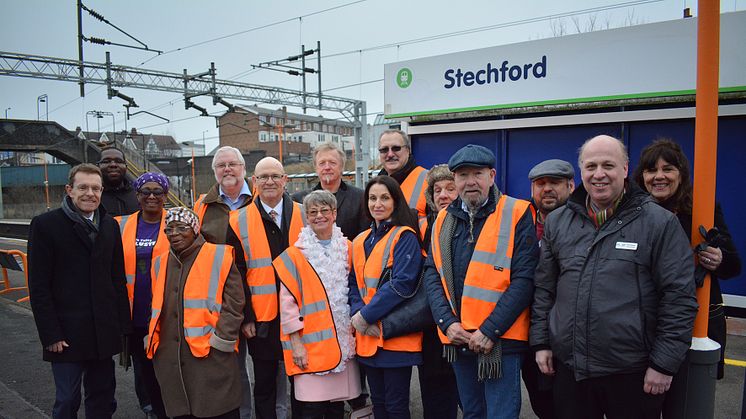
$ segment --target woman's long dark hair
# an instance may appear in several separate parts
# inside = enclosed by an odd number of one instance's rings
[[[394,209],[391,218],[392,224],[398,226],[407,226],[413,228],[415,232],[419,232],[417,218],[413,211],[410,209],[397,181],[391,177],[383,175],[377,176],[369,180],[365,187],[363,204],[364,212],[369,220],[374,221],[368,205],[369,192],[372,186],[378,184],[385,186],[392,197],[394,201]]]
[[[668,138],[659,138],[644,148],[641,153],[640,159],[633,175],[636,183],[644,190],[647,190],[644,183],[643,172],[646,170],[654,170],[659,159],[662,159],[678,169],[680,177],[680,183],[678,188],[670,198],[660,204],[671,211],[690,214],[692,209],[692,187],[689,162],[680,145]]]

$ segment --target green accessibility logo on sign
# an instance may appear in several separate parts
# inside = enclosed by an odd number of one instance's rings
[[[403,68],[398,71],[396,78],[396,82],[399,87],[403,89],[409,87],[412,82],[412,71],[407,68]]]

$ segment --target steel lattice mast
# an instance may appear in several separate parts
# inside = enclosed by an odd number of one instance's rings
[[[355,124],[355,138],[356,181],[360,184],[367,181],[369,157],[367,143],[367,126],[364,101],[320,94],[310,94],[290,89],[217,79],[214,62],[206,72],[195,74],[188,74],[185,68],[182,74],[113,64],[107,52],[107,62],[100,63],[9,52],[0,52],[0,75],[72,82],[86,84],[106,85],[109,99],[116,96],[130,102],[130,106],[136,106],[131,98],[118,92],[118,88],[132,88],[177,93],[183,94],[187,109],[194,106],[189,99],[199,96],[211,96],[214,104],[221,104],[230,107],[224,99],[240,100],[301,108],[308,107],[320,110],[337,112]],[[80,73],[81,68],[83,76],[82,80]]]

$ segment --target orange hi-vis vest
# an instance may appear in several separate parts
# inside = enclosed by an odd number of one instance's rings
[[[280,337],[287,375],[327,372],[332,370],[338,366],[342,359],[341,348],[337,338],[335,325],[326,290],[321,280],[316,272],[298,248],[291,246],[272,262],[276,272],[283,284],[293,296],[298,305],[304,328],[300,332],[302,342],[307,352],[308,366],[305,370],[300,369],[293,360],[290,336],[282,331]],[[348,241],[348,251],[351,252],[351,245]],[[351,261],[351,253],[348,253],[348,262]]]
[[[240,240],[247,266],[246,280],[251,292],[251,302],[258,322],[263,322],[273,321],[278,315],[278,290],[274,271],[272,267],[271,251],[267,239],[266,232],[258,206],[260,200],[256,200],[249,205],[231,212],[229,222],[233,231]],[[304,214],[300,204],[293,202],[291,219],[289,228],[288,241],[291,245],[296,242],[301,230],[305,224]]]
[[[371,231],[370,229],[359,234],[353,242],[352,251],[352,260],[358,288],[364,303],[368,304],[376,293],[380,278],[385,268],[393,266],[394,249],[402,233],[410,231],[416,234],[412,228],[404,226],[398,226],[393,228],[377,242],[366,261],[364,243]],[[409,352],[420,352],[422,348],[422,332],[411,334],[386,340],[383,339],[382,334],[376,337],[356,333],[356,346],[357,354],[364,357],[372,357],[380,347],[386,350]]]
[[[134,290],[136,274],[136,242],[137,226],[141,211],[138,211],[132,214],[114,217],[119,224],[123,244],[124,266],[127,284],[126,285],[130,306],[130,311],[132,311],[134,296]],[[157,240],[152,252],[152,259],[168,253],[170,248],[169,242],[162,227],[160,228],[158,234]],[[165,226],[166,210],[162,212],[161,226]],[[152,278],[151,280],[151,289],[152,287]]]
[[[184,285],[183,296],[183,318],[184,336],[194,357],[201,358],[208,356],[210,349],[209,341],[217,325],[222,306],[224,286],[234,261],[233,248],[227,245],[221,245],[205,242],[201,248],[191,267]],[[168,254],[155,258],[151,270],[154,280],[151,318],[149,325],[149,338],[147,350],[147,357],[152,359],[159,345],[160,336],[160,317],[164,298],[168,259]],[[235,351],[239,349],[236,343]]]
[[[492,312],[497,302],[510,285],[511,261],[513,251],[515,227],[529,206],[529,202],[502,195],[494,211],[486,220],[475,246],[466,274],[461,304],[461,326],[468,331],[477,330]],[[452,311],[456,313],[444,276],[440,240],[441,229],[446,216],[450,216],[446,210],[440,210],[432,230],[431,245],[433,259],[441,278],[441,282]],[[528,341],[529,313],[528,307],[519,316],[510,328],[501,335],[502,338],[524,341]],[[445,345],[451,343],[438,327],[438,334]]]
[[[207,204],[202,203],[207,194],[200,194],[196,201],[195,201],[193,206],[193,210],[197,215],[200,221],[200,225],[203,223],[205,214],[207,209]]]
[[[421,166],[417,166],[410,173],[400,186],[404,196],[407,200],[409,207],[417,210],[419,219],[426,217],[426,210],[427,204],[424,192],[427,188],[428,184],[426,180],[428,171]]]

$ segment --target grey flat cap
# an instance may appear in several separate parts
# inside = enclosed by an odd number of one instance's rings
[[[487,148],[479,145],[470,144],[458,150],[448,161],[448,167],[450,171],[454,172],[461,167],[471,166],[472,167],[485,167],[494,168],[496,161],[495,155]]]
[[[575,173],[572,165],[566,161],[558,159],[549,159],[551,160],[546,160],[538,164],[531,169],[528,176],[531,181],[541,177],[549,177],[573,179]]]

